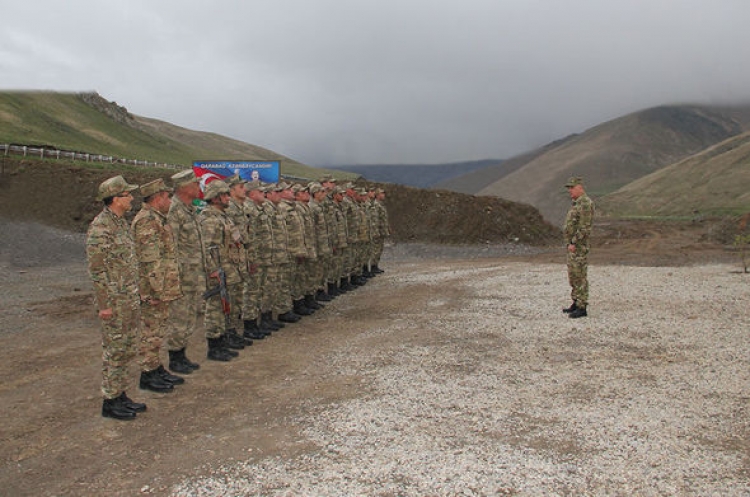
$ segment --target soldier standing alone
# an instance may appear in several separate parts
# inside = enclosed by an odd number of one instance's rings
[[[587,308],[589,293],[589,286],[587,276],[587,259],[590,248],[590,237],[594,212],[594,204],[586,194],[580,177],[573,177],[568,180],[565,185],[568,190],[573,203],[567,215],[563,231],[567,248],[567,265],[569,282],[571,287],[571,295],[573,302],[570,307],[563,309],[572,319],[587,316]]]
[[[87,233],[86,246],[89,273],[93,284],[98,314],[101,324],[103,353],[102,386],[103,401],[102,416],[126,420],[136,418],[136,413],[146,411],[146,404],[133,402],[125,392],[129,381],[128,365],[136,355],[140,302],[138,290],[138,267],[133,240],[124,214],[130,210],[133,198],[131,192],[137,189],[136,185],[128,184],[122,176],[116,176],[105,181],[99,186],[97,199],[104,202],[104,208],[91,223]]]

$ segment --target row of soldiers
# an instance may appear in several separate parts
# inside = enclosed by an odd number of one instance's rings
[[[352,184],[338,185],[330,176],[308,184],[246,182],[238,176],[208,183],[203,193],[192,169],[172,175],[173,188],[160,179],[139,186],[144,203],[130,226],[125,219],[138,186],[129,184],[119,175],[100,184],[98,198],[105,206],[92,223],[87,234],[87,253],[102,330],[103,357],[102,416],[118,419],[132,419],[147,406],[127,397],[128,364],[138,355],[141,367],[140,388],[161,392],[170,392],[185,379],[172,373],[190,374],[201,366],[187,357],[188,343],[203,313],[207,344],[207,359],[225,362],[238,355],[238,351],[315,311],[336,296],[365,283],[368,278],[383,271],[378,267],[385,239],[390,234],[383,189],[361,189]],[[166,341],[171,372],[162,365],[159,352]]]

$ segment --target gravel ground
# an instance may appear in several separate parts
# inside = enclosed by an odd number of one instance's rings
[[[313,371],[324,382],[343,376],[359,377],[364,387],[359,396],[323,405],[311,401],[310,410],[293,420],[307,449],[290,456],[258,456],[204,469],[203,473],[172,488],[173,496],[324,496],[655,495],[750,496],[750,417],[750,346],[746,335],[750,321],[748,276],[727,265],[670,268],[597,266],[591,268],[592,297],[590,317],[571,321],[560,312],[568,292],[563,265],[499,261],[443,262],[427,265],[407,261],[397,263],[380,279],[381,291],[414,293],[412,305],[384,305],[383,318],[366,326],[330,355],[328,369]]]

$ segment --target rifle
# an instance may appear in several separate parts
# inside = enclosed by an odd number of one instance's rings
[[[213,245],[207,248],[212,259],[215,261],[218,268],[216,272],[217,272],[219,282],[217,287],[210,289],[203,293],[203,299],[206,300],[217,295],[219,295],[221,299],[222,310],[225,317],[225,329],[231,328],[230,315],[231,310],[229,293],[227,288],[226,279],[226,274],[221,264],[221,260],[219,248],[217,245]]]

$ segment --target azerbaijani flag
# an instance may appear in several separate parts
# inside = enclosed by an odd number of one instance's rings
[[[197,178],[199,179],[202,191],[205,191],[205,186],[212,181],[219,179],[223,180],[237,174],[247,181],[253,181],[257,180],[267,183],[278,183],[280,175],[280,165],[279,161],[193,161],[193,169]]]

